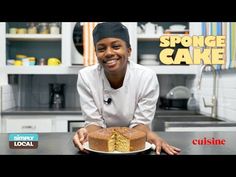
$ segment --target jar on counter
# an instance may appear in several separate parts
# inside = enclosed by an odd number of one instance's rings
[[[23,62],[22,64],[22,60],[15,60],[14,65],[17,66],[22,66]]]
[[[29,66],[33,66],[36,65],[36,58],[34,57],[27,57],[29,61]]]
[[[27,29],[25,28],[18,28],[17,30],[17,34],[26,34],[27,33]]]
[[[28,29],[27,30],[28,34],[37,34],[37,28],[35,24],[36,23],[30,22],[32,23],[28,23]]]
[[[10,34],[16,34],[17,32],[17,28],[10,28],[9,31]]]
[[[43,65],[47,65],[46,59],[44,58],[40,58],[38,61],[38,65],[43,66]]]
[[[29,58],[22,58],[22,65],[25,66],[30,66]]]
[[[55,35],[60,34],[60,28],[58,24],[59,23],[51,23],[49,24],[50,28],[50,34],[57,34]]]
[[[49,28],[48,23],[39,23],[38,26],[38,32],[41,34],[49,34]]]

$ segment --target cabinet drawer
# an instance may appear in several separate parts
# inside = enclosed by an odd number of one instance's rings
[[[51,132],[52,130],[52,120],[50,119],[7,119],[6,122],[6,133],[17,132]]]

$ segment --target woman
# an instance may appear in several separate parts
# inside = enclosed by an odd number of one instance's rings
[[[131,48],[129,38],[128,30],[125,26],[117,22],[113,23],[99,23],[95,28],[93,32],[93,37],[96,54],[99,64],[82,69],[79,73],[77,87],[80,97],[82,111],[85,118],[85,127],[78,130],[73,139],[74,145],[84,152],[83,143],[87,141],[88,135],[89,133],[102,128],[117,126],[124,126],[144,131],[147,135],[147,141],[156,145],[156,153],[160,154],[161,148],[167,153],[172,155],[179,154],[180,149],[170,145],[157,135],[150,130],[152,120],[154,116],[159,93],[159,86],[156,74],[151,70],[128,60],[131,53]]]

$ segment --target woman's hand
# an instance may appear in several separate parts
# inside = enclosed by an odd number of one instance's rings
[[[153,132],[152,131],[148,131],[147,136],[147,141],[153,144],[155,144],[156,148],[156,154],[160,155],[161,150],[163,149],[167,154],[172,155],[177,155],[179,154],[181,150],[178,148],[168,144],[167,142],[158,136]]]
[[[75,146],[76,147],[81,151],[82,151],[86,152],[83,146],[83,145],[87,140],[88,142],[88,132],[86,128],[81,128],[78,130],[77,131],[73,138],[73,142]]]

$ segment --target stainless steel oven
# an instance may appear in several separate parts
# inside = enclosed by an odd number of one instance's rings
[[[82,121],[72,120],[68,120],[68,132],[75,132],[80,128],[84,127],[84,125],[85,121],[80,120]]]

